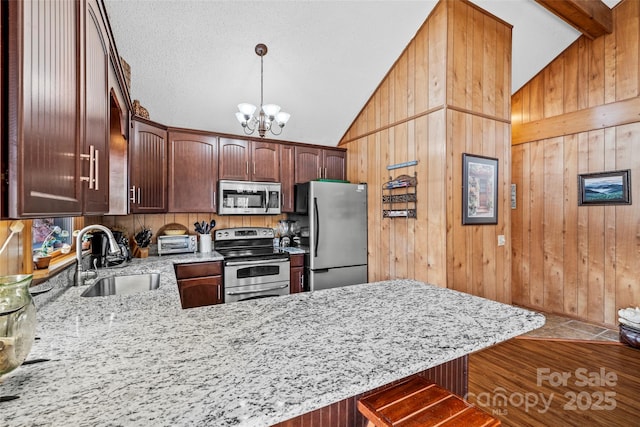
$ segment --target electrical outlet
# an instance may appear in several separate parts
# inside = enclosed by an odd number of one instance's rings
[[[498,235],[498,246],[504,246],[505,244],[505,236],[503,235]]]

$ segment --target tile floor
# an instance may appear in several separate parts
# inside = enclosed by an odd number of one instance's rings
[[[557,338],[583,340],[608,341],[619,342],[618,329],[609,329],[602,326],[592,324],[573,319],[552,314],[543,313],[546,318],[546,322],[543,327],[523,335],[538,338]]]

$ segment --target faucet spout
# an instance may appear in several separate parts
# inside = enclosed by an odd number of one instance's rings
[[[83,272],[82,263],[82,238],[89,230],[98,230],[102,231],[107,235],[109,243],[109,253],[115,255],[121,253],[120,248],[110,229],[102,225],[97,224],[95,225],[90,225],[83,228],[79,231],[76,237],[76,272],[73,285],[78,286],[84,285],[85,280],[89,278],[95,278],[96,275],[91,271]]]

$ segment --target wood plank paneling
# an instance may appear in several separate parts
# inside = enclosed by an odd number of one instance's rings
[[[563,169],[564,173],[563,180],[563,209],[562,216],[564,219],[563,233],[564,237],[562,273],[563,277],[562,290],[563,308],[562,312],[573,316],[577,315],[578,275],[578,239],[577,235],[578,225],[578,206],[573,201],[578,191],[578,184],[576,179],[578,167],[577,161],[578,155],[578,139],[576,135],[566,136],[563,146]]]
[[[615,233],[616,243],[616,292],[615,299],[617,307],[625,307],[629,305],[637,305],[640,300],[640,266],[638,260],[640,256],[640,209],[637,204],[640,199],[640,186],[632,183],[631,196],[635,207],[623,209],[616,208],[616,229]],[[637,155],[640,138],[640,122],[616,128],[616,167],[620,169],[629,169],[638,176],[640,169],[640,156]]]
[[[545,285],[543,291],[543,304],[553,311],[563,311],[562,290],[563,272],[562,265],[564,260],[563,243],[563,223],[556,220],[563,216],[563,192],[557,190],[563,187],[563,173],[562,169],[563,149],[561,139],[557,138],[545,142],[544,149],[543,169],[544,185],[542,189],[545,208],[543,212],[543,253],[544,265],[543,272]]]
[[[616,36],[615,51],[616,100],[623,100],[640,95],[639,86],[639,73],[640,25],[639,21],[640,11],[640,2],[633,0],[625,0],[618,5],[614,11],[614,32]]]
[[[640,291],[638,280],[640,269],[635,261],[640,251],[640,237],[637,231],[640,224],[640,209],[636,205],[602,206],[578,206],[577,174],[623,169],[640,170],[640,162],[629,154],[630,147],[640,139],[640,123],[622,127],[594,131],[514,146],[514,179],[521,194],[512,216],[514,236],[513,249],[514,259],[512,275],[514,302],[547,311],[576,317],[599,324],[616,325],[618,309],[637,304]],[[523,179],[525,169],[529,171],[530,181]],[[621,275],[626,278],[621,282]]]
[[[579,39],[513,96],[513,145],[514,168],[513,175],[518,182],[523,201],[512,213],[513,228],[529,238],[514,237],[512,273],[514,302],[527,306],[610,326],[617,324],[617,309],[638,305],[640,298],[640,265],[636,262],[640,253],[640,210],[639,204],[610,206],[578,206],[578,174],[613,170],[630,169],[632,177],[640,173],[640,159],[635,152],[640,138],[640,104],[638,74],[638,52],[640,48],[640,3],[634,0],[623,0],[614,10],[614,33],[593,40]],[[632,184],[632,192],[640,197],[640,192]]]
[[[418,185],[417,219],[398,218],[378,220],[381,210],[380,193],[370,197],[369,211],[370,229],[369,279],[409,277],[509,302],[511,293],[509,284],[511,274],[509,246],[497,249],[497,234],[510,234],[506,197],[509,185],[510,131],[509,117],[510,107],[511,27],[465,1],[442,0],[436,7],[365,106],[341,141],[349,152],[349,180],[375,183],[376,191],[391,176],[417,173]],[[495,157],[500,161],[499,224],[495,226],[461,226],[462,156],[464,152]],[[418,159],[418,166],[386,172],[386,165]],[[366,169],[355,165],[367,164]],[[362,146],[365,135],[367,147]]]

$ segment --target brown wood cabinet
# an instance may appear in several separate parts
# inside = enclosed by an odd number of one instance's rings
[[[81,158],[83,176],[88,177],[87,185],[83,185],[84,195],[83,210],[85,214],[98,215],[109,211],[109,129],[110,123],[109,114],[110,104],[108,84],[108,40],[105,40],[101,25],[100,12],[95,4],[88,3],[86,17],[86,55],[85,64],[86,80],[85,85],[86,97],[84,149]]]
[[[295,184],[304,183],[312,180],[321,179],[337,179],[342,180],[346,179],[346,152],[342,150],[326,149],[302,146],[295,146]]]
[[[245,180],[267,182],[275,182],[279,181],[279,144],[267,142],[224,138],[220,138],[219,149],[219,178],[227,180]]]
[[[54,2],[40,0],[27,2],[10,1],[2,4],[7,12],[7,38],[2,48],[6,53],[7,93],[7,131],[8,157],[5,165],[8,169],[8,215],[12,217],[36,217],[49,214],[78,215],[82,214],[82,196],[80,150],[83,140],[84,124],[82,119],[84,98],[82,90],[83,39],[81,35],[81,3],[73,0],[62,0]]]
[[[281,195],[281,208],[282,212],[294,212],[295,207],[294,204],[295,168],[295,149],[293,145],[288,145],[282,144],[280,147],[280,178],[282,194]]]
[[[168,132],[168,169],[169,173],[168,184],[168,212],[217,212],[216,197],[218,177],[218,158],[217,154],[218,142],[217,137],[194,133],[173,131]]]
[[[181,302],[183,309],[209,305],[219,304],[224,302],[223,292],[222,269],[222,261],[213,261],[211,262],[203,262],[183,264],[175,264],[175,271]]]
[[[304,254],[292,254],[290,257],[290,293],[299,293],[305,291],[304,286],[305,286],[304,273]]]
[[[329,179],[346,180],[346,151],[329,149],[323,149],[322,152],[323,160],[322,164],[323,170],[323,174],[322,178]]]
[[[7,158],[2,159],[8,172],[6,179],[7,208],[2,213],[12,217],[23,217],[99,215],[109,211],[109,97],[108,92],[109,40],[99,4],[95,1],[81,2],[73,0],[37,0],[26,2],[3,2],[3,12],[7,13],[2,23],[7,23],[3,41],[3,75],[6,79],[6,108],[3,112],[2,124],[6,130]]]
[[[130,213],[162,213],[167,211],[167,130],[161,125],[136,117],[131,123],[132,129],[129,145],[129,171]]]

